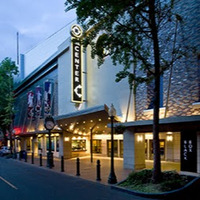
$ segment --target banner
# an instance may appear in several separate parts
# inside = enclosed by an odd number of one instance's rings
[[[35,93],[36,98],[35,109],[36,117],[40,118],[41,117],[42,103],[42,89],[39,85],[37,88],[36,86]]]
[[[44,85],[44,115],[47,116],[51,114],[52,100],[52,82],[46,81]]]
[[[28,110],[27,111],[28,119],[33,119],[34,115],[34,94],[31,90],[30,92],[28,92],[27,98]]]

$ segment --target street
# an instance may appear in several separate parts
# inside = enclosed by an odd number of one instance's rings
[[[51,170],[46,168],[40,168],[40,167],[18,161],[12,159],[0,158],[0,200],[11,200],[9,199],[17,200],[47,200],[45,199],[52,200],[80,200],[105,200],[109,199],[122,200],[142,200],[145,198],[137,197],[133,196],[133,195],[111,189],[110,186],[107,186],[99,183],[93,182],[76,177],[71,176],[57,172]]]

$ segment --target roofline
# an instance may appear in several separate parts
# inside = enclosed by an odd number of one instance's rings
[[[63,48],[57,50],[59,51],[57,51],[44,62],[39,66],[23,80],[14,90],[15,95],[16,94],[21,92],[21,90],[24,90],[24,84],[27,88],[27,83],[29,83],[28,85],[32,84],[33,83],[50,71],[56,67],[57,67],[57,58],[61,55],[68,51],[70,47],[70,44]],[[69,38],[68,38],[62,43],[67,42],[71,39]],[[41,74],[41,75],[34,79],[34,76],[38,75],[36,74]],[[30,81],[32,78],[33,80],[30,83]],[[59,46],[60,47],[62,44]]]
[[[191,116],[186,116],[172,117],[160,119],[159,122],[160,125],[165,124],[172,124],[181,123],[196,122],[200,122],[200,115],[195,115]],[[144,126],[153,125],[153,120],[141,120],[139,121],[134,121],[122,123],[124,125],[122,126],[129,127]]]

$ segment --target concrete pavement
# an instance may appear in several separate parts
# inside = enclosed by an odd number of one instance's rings
[[[110,173],[110,158],[106,157],[95,157],[94,156],[92,164],[89,156],[85,156],[87,157],[80,157],[80,177],[87,180],[98,182],[102,183],[107,185],[108,177]],[[120,182],[126,179],[128,175],[132,172],[132,170],[123,168],[123,159],[121,158],[114,158],[115,173],[117,178],[117,181]],[[62,172],[69,175],[76,176],[76,158],[72,158],[74,159],[70,159],[64,160],[64,172]],[[162,170],[173,170],[180,171],[180,163],[162,161]],[[54,164],[55,166],[51,169],[52,171],[61,172],[61,164],[61,159],[57,158],[54,158]],[[97,175],[96,170],[97,160],[100,160],[101,164],[101,181],[96,181]],[[147,162],[146,160],[146,168],[150,169],[153,168],[153,161],[148,160]],[[34,157],[34,165],[40,166],[40,161],[38,156]],[[43,164],[42,168],[43,167],[47,168],[46,167],[46,157],[42,157]],[[31,155],[28,155],[28,157],[27,161],[30,165],[32,162]],[[24,163],[24,160],[20,161]]]

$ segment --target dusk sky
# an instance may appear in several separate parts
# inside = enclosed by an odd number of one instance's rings
[[[64,4],[65,0],[2,0],[0,7],[0,62],[6,57],[11,57],[13,61],[16,61],[17,55],[17,32],[19,32],[19,45],[20,53],[24,53],[26,52],[51,35],[55,32],[62,28],[74,19],[76,18],[75,11],[71,11],[67,13],[63,10],[66,8]]]

